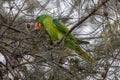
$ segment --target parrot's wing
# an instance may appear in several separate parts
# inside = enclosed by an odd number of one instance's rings
[[[69,30],[66,25],[62,22],[58,20],[54,19],[53,18],[53,22],[57,28],[61,33],[66,34]],[[69,35],[69,39],[70,39],[76,42],[76,41],[75,37],[71,34]]]
[[[68,32],[67,28],[64,28],[67,26],[63,27],[64,26],[60,23],[61,22],[55,19],[53,19],[53,22],[57,28],[58,30],[59,28],[59,32],[60,31],[64,34],[66,34]]]

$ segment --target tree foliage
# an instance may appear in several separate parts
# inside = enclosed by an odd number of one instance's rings
[[[13,80],[19,80],[17,79],[24,80],[119,80],[120,76],[120,63],[119,65],[120,57],[120,0],[0,0],[0,50],[1,56],[4,56],[5,60],[2,62],[0,62],[0,80],[7,80],[9,77]],[[70,29],[70,30],[65,36],[63,40],[71,33],[75,35],[78,40],[84,40],[89,42],[89,44],[80,44],[83,50],[96,60],[96,64],[92,65],[84,60],[72,51],[67,49],[61,45],[57,46],[51,45],[49,38],[46,32],[43,28],[39,30],[35,31],[33,25],[36,17],[42,14],[50,14],[55,18],[64,22]]]

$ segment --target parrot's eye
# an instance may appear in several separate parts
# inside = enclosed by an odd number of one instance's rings
[[[42,24],[37,22],[36,21],[34,25],[35,29],[38,29],[42,27]]]

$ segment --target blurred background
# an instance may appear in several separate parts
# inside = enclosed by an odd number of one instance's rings
[[[119,64],[120,58],[120,0],[0,0],[0,80],[119,80],[120,78],[120,62]],[[80,47],[90,56],[96,61],[95,66],[89,63],[80,57],[73,51],[69,50],[62,46],[54,46],[50,45],[48,36],[46,32],[43,28],[39,30],[35,31],[33,25],[34,25],[34,21],[40,14],[48,14],[52,16],[56,19],[60,20],[65,23],[70,30],[77,22],[83,21],[83,22],[74,29],[71,34],[75,35],[78,41],[82,40],[90,42],[87,44],[80,44]],[[87,17],[88,18],[84,21],[83,20]]]

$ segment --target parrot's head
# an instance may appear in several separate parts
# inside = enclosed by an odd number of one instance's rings
[[[50,17],[49,15],[45,14],[38,16],[35,21],[34,27],[36,28],[34,29],[39,29],[43,26],[43,22],[45,18]]]

